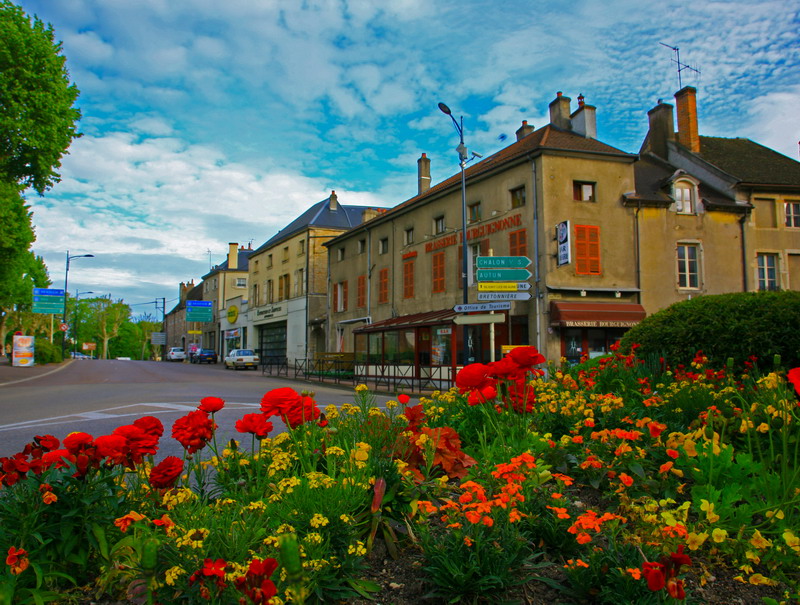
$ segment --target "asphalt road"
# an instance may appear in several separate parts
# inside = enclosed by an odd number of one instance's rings
[[[117,426],[130,423],[144,415],[157,416],[166,427],[157,459],[167,455],[182,456],[182,447],[170,437],[171,424],[179,417],[196,408],[203,396],[216,396],[224,399],[227,405],[214,416],[219,426],[218,444],[237,437],[243,445],[249,445],[250,437],[236,432],[233,424],[245,414],[258,411],[262,395],[271,389],[289,386],[298,391],[313,390],[320,407],[354,401],[351,389],[265,376],[256,370],[225,370],[223,365],[113,360],[75,361],[59,370],[30,380],[3,385],[0,389],[0,456],[14,455],[37,434],[51,434],[60,439],[74,431],[84,431],[95,436],[111,433]],[[284,429],[282,423],[273,418],[276,432]],[[377,396],[379,405],[387,400],[387,396]]]

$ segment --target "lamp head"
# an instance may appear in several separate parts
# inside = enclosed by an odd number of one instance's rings
[[[449,107],[445,104],[439,101],[438,106],[438,107],[443,113],[447,115],[452,116],[452,113]]]

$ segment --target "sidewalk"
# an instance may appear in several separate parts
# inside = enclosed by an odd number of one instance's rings
[[[4,355],[0,357],[0,387],[6,384],[10,384],[39,377],[64,368],[71,363],[71,360],[57,364],[56,363],[41,365],[37,364],[30,367],[13,367],[10,362],[9,358]]]

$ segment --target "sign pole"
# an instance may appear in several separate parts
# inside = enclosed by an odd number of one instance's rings
[[[490,353],[490,362],[495,362],[495,330],[494,323],[490,323],[489,326]],[[494,256],[492,247],[488,252],[488,256],[492,257]],[[495,314],[494,310],[490,310],[491,315]]]

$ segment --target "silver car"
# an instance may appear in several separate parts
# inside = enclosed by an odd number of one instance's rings
[[[260,359],[253,350],[247,349],[235,349],[230,351],[224,359],[225,369],[243,369],[252,368],[257,370]]]

